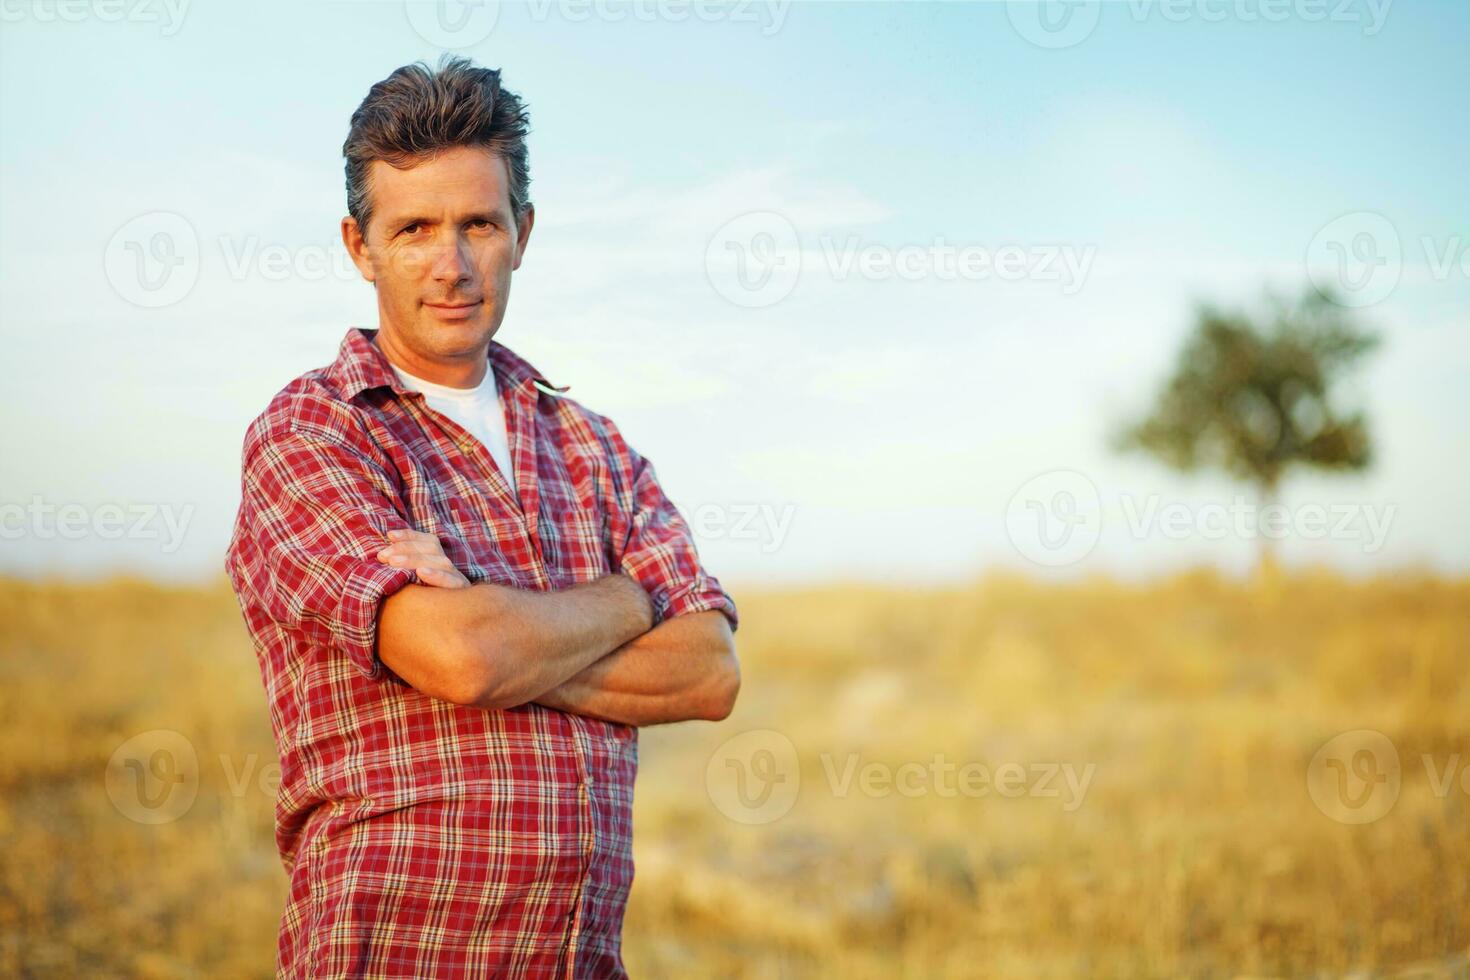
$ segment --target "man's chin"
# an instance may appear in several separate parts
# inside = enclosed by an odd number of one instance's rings
[[[464,352],[485,345],[495,333],[494,325],[484,317],[461,320],[442,320],[430,314],[421,318],[419,334],[442,353]]]

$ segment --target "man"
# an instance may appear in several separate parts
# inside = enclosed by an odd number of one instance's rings
[[[524,106],[493,71],[448,57],[436,69],[407,65],[374,86],[354,114],[345,146],[349,215],[342,222],[343,243],[378,295],[379,328],[348,330],[335,363],[291,381],[248,428],[243,449],[242,500],[225,562],[259,657],[282,767],[275,836],[290,880],[276,963],[281,976],[621,977],[620,929],[632,876],[631,811],[639,725],[728,716],[739,688],[735,603],[701,566],[686,523],[661,490],[651,465],[627,445],[614,423],[565,397],[525,361],[494,340],[532,229]]]

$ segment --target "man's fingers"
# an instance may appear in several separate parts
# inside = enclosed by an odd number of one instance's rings
[[[435,587],[454,588],[461,588],[468,587],[470,583],[461,573],[454,569],[447,570],[429,566],[424,566],[416,569],[421,582]]]
[[[448,559],[438,538],[431,534],[403,529],[396,529],[388,532],[390,543],[378,552],[377,556],[380,561],[395,567],[412,568],[419,574],[421,581],[432,586],[452,588],[468,587],[470,583]]]
[[[440,547],[440,543],[437,537],[431,534],[410,529],[395,529],[387,532],[387,537],[391,545],[427,546],[434,548]]]
[[[411,554],[396,551],[378,554],[380,562],[398,567],[416,568],[421,567],[439,568],[448,570],[454,568],[454,564],[441,554],[426,555],[420,554]]]
[[[425,557],[443,555],[443,549],[436,540],[424,542],[403,540],[391,543],[380,550],[379,554],[392,554],[404,556],[421,556]]]

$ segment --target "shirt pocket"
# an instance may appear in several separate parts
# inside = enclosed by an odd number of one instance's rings
[[[609,515],[604,503],[608,477],[605,463],[590,452],[573,451],[567,457],[552,478],[541,486],[541,511],[538,522],[543,553],[549,577],[560,588],[598,578],[612,571]]]

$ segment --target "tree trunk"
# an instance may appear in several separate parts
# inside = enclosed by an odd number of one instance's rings
[[[1278,488],[1275,483],[1264,483],[1259,486],[1258,497],[1259,504],[1255,524],[1257,544],[1256,578],[1264,585],[1273,586],[1279,583],[1281,570],[1279,565],[1277,543],[1275,539],[1264,533],[1266,524],[1266,510],[1279,502]]]

